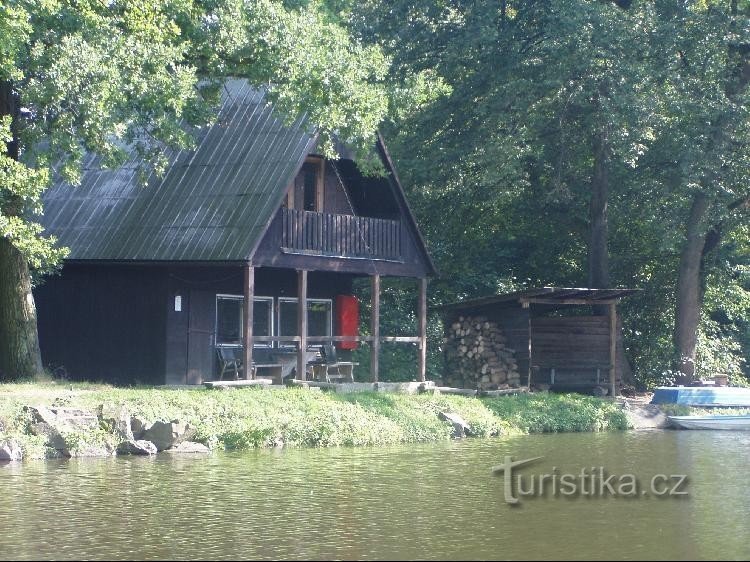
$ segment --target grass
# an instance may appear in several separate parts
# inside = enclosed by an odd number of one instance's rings
[[[349,394],[314,392],[304,389],[272,389],[240,388],[230,390],[143,388],[121,388],[98,384],[0,384],[0,441],[13,438],[21,444],[26,457],[46,457],[54,455],[54,451],[45,446],[44,439],[30,434],[30,415],[23,410],[23,405],[52,405],[94,410],[102,403],[125,404],[131,414],[149,421],[178,419],[188,423],[197,430],[194,439],[214,448],[233,450],[279,446],[304,447],[370,445],[435,441],[450,439],[452,427],[436,415],[442,411],[455,412],[465,419],[477,437],[545,432],[621,430],[629,427],[624,413],[611,402],[591,397],[576,395],[533,394],[482,399],[445,395],[408,395],[368,392]],[[101,429],[78,432],[64,436],[76,450],[85,451],[89,445],[110,443],[114,436]]]

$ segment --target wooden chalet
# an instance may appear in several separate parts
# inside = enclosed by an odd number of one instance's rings
[[[377,382],[380,342],[396,341],[417,344],[421,350],[417,377],[424,381],[426,349],[426,283],[435,270],[381,137],[374,146],[388,174],[382,177],[364,177],[343,147],[339,159],[329,160],[316,153],[317,136],[301,120],[285,126],[262,92],[241,80],[227,81],[217,122],[199,134],[195,150],[170,153],[168,171],[161,177],[150,177],[146,187],[139,186],[136,157],[117,171],[101,170],[95,157],[88,158],[81,187],[59,183],[46,192],[44,227],[71,251],[59,276],[51,277],[35,290],[42,355],[46,366],[62,367],[71,378],[102,380],[120,383],[195,384],[218,378],[224,369],[217,350],[241,360],[241,377],[251,378],[264,369],[247,368],[293,363],[292,376],[305,379],[314,348],[323,344],[336,344],[339,360],[348,360],[351,349],[364,342],[371,346],[370,378]],[[419,284],[419,333],[411,337],[389,337],[379,332],[380,283],[383,276],[413,277]],[[368,337],[359,334],[357,301],[351,296],[354,280],[363,276],[371,278],[372,319]]]
[[[613,397],[623,382],[630,380],[631,370],[624,352],[621,324],[618,319],[616,306],[620,299],[636,291],[632,289],[601,289],[545,287],[462,301],[441,306],[446,330],[446,351],[455,350],[452,357],[446,357],[449,367],[448,371],[466,369],[480,373],[484,367],[476,360],[499,348],[500,360],[492,359],[510,386],[534,386],[559,391],[606,391]],[[480,346],[471,347],[481,335]],[[494,372],[489,368],[487,384]],[[504,355],[513,355],[504,361]]]

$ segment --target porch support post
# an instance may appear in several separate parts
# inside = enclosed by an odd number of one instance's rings
[[[617,340],[617,320],[616,303],[609,304],[609,322],[610,326],[609,343],[609,347],[610,371],[609,375],[610,389],[610,396],[614,399],[616,396],[616,362],[617,358],[616,354]]]
[[[371,279],[371,334],[372,338],[371,353],[371,366],[370,364],[371,377],[373,384],[378,382],[380,342],[380,326],[379,322],[380,308],[380,274],[374,274]]]
[[[424,383],[426,375],[427,343],[426,331],[427,323],[427,278],[420,278],[419,283],[418,321],[419,339],[420,337],[419,348],[419,381]]]
[[[244,296],[243,319],[243,359],[244,373],[246,379],[255,378],[252,368],[253,344],[253,315],[254,293],[254,266],[247,264],[244,269],[244,279],[243,292]]]
[[[307,292],[308,270],[298,270],[298,323],[299,346],[297,352],[297,376],[302,380],[306,380],[306,361],[307,339]]]
[[[530,390],[532,377],[532,371],[533,367],[532,358],[533,348],[532,350],[533,329],[530,304],[528,303],[523,303],[523,308],[527,309],[528,317],[528,359],[527,382],[527,389]],[[552,384],[552,380],[550,384]]]

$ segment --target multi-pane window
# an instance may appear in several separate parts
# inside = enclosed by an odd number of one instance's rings
[[[330,337],[332,333],[332,301],[328,299],[307,299],[307,307],[308,337]],[[298,336],[297,323],[297,316],[298,300],[294,298],[279,298],[278,319],[279,336]],[[279,346],[294,347],[293,342],[281,342]]]
[[[225,346],[241,346],[243,337],[243,320],[244,298],[239,295],[217,295],[216,308],[216,345]],[[253,336],[273,336],[273,297],[255,297],[253,301]],[[253,347],[271,347],[271,342],[256,342]]]

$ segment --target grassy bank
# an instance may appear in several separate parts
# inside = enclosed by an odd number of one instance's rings
[[[201,389],[117,388],[103,385],[69,384],[0,384],[0,440],[15,439],[23,446],[25,458],[41,458],[52,454],[43,437],[30,434],[31,416],[22,407],[26,405],[55,405],[94,411],[102,403],[125,404],[131,414],[149,421],[178,419],[188,423],[197,430],[193,439],[219,449],[243,449],[283,445],[292,447],[385,444],[436,441],[451,438],[452,428],[449,423],[438,419],[438,412],[454,412],[463,417],[476,436],[485,436],[548,432],[618,430],[627,428],[627,418],[617,406],[607,401],[578,395],[535,394],[482,399],[440,395],[405,395],[367,392],[352,394],[314,392],[304,389],[237,389],[226,391]],[[116,439],[114,435],[100,428],[66,436],[81,446]]]

